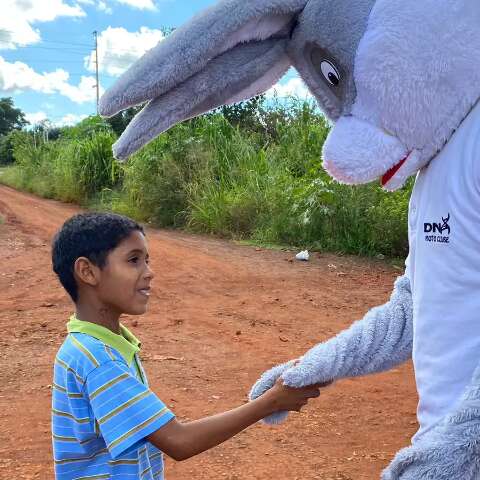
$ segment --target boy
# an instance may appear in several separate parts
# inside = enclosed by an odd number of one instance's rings
[[[176,460],[187,459],[221,443],[273,412],[284,410],[298,411],[311,398],[320,396],[318,385],[300,389],[290,389],[280,382],[258,399],[227,412],[187,423],[180,423],[159,398],[150,390],[138,356],[140,343],[119,321],[121,314],[140,315],[146,311],[150,293],[150,285],[153,278],[144,231],[140,225],[123,216],[100,213],[85,213],[68,219],[54,238],[52,253],[53,269],[75,304],[75,313],[67,324],[68,334],[56,357],[54,371],[52,418],[53,448],[56,478],[60,480],[118,478],[147,479],[164,479],[162,451]]]

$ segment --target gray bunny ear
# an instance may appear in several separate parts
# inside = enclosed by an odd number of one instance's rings
[[[134,118],[113,147],[114,156],[119,159],[125,159],[155,137],[175,124],[189,118],[199,115],[220,105],[235,103],[263,92],[278,81],[290,66],[290,61],[285,51],[287,40],[270,39],[262,42],[251,42],[242,44],[215,58],[200,72],[166,93],[154,99]]]
[[[189,22],[175,31],[131,66],[103,96],[99,105],[100,115],[111,116],[124,109],[151,100],[164,94],[207,67],[212,60],[241,43],[264,40],[277,36],[288,36],[291,29],[292,21],[305,7],[307,0],[223,0],[195,17]]]

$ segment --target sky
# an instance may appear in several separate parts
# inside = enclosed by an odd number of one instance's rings
[[[2,0],[0,8],[0,97],[13,97],[15,105],[21,108],[32,125],[47,119],[54,125],[71,125],[96,112],[96,90],[93,31],[97,31],[100,94],[106,89],[138,58],[164,38],[164,31],[181,25],[196,13],[213,4],[217,0]],[[294,94],[301,97],[308,97],[307,89],[294,70],[290,70],[275,88],[279,96]]]

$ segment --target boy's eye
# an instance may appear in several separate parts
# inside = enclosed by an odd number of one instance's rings
[[[131,257],[128,261],[131,263],[137,264],[140,261],[140,257],[136,256],[135,257]],[[148,264],[150,263],[150,260],[147,256],[145,259],[145,263]]]

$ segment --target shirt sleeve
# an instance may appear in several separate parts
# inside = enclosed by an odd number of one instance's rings
[[[140,446],[147,436],[163,426],[175,416],[156,395],[146,386],[133,376],[126,364],[118,361],[112,361],[99,366],[88,374],[85,384],[85,388],[94,416],[111,456],[116,458],[137,444]]]

